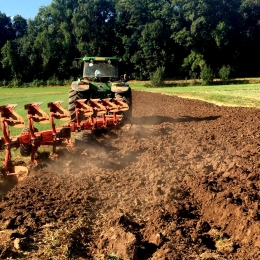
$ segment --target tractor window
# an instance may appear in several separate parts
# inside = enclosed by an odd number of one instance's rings
[[[88,62],[85,62],[84,65],[83,73],[83,77],[105,77],[118,78],[118,68],[117,63],[112,64],[107,62],[96,62],[92,63]]]

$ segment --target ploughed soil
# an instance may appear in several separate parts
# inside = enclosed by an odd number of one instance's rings
[[[247,260],[260,259],[260,142],[259,129],[260,109],[223,107],[195,100],[144,92],[133,92],[133,116],[132,125],[128,124],[117,130],[106,131],[93,136],[87,147],[59,148],[59,156],[55,159],[45,152],[38,152],[38,166],[29,165],[29,175],[22,179],[8,178],[1,181],[0,222],[0,259],[66,259],[125,260],[226,259]]]

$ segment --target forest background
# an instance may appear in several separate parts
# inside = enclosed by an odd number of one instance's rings
[[[157,70],[163,71],[165,78],[182,79],[199,78],[208,73],[215,77],[225,78],[260,77],[260,1],[256,0],[94,0],[53,0],[50,5],[41,7],[35,18],[26,20],[20,15],[11,18],[0,11],[0,86],[17,87],[25,83],[29,86],[36,87],[42,85],[63,85],[81,75],[81,71],[77,70],[72,67],[73,60],[87,55],[92,56],[116,56],[121,57],[123,61],[122,74],[126,73],[136,80],[148,80]]]

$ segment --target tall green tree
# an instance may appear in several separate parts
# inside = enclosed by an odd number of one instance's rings
[[[49,6],[41,7],[34,19],[25,20],[22,16],[18,15],[12,19],[0,12],[0,42],[1,54],[0,79],[14,78],[25,81],[36,79],[46,80],[52,77],[62,79],[69,78],[72,74],[71,65],[74,58],[81,57],[86,54],[96,56],[112,56],[116,55],[122,57],[125,65],[121,73],[131,74],[137,79],[148,79],[160,68],[165,68],[164,73],[167,77],[175,78],[198,75],[205,66],[211,68],[216,76],[221,68],[229,67],[232,76],[260,76],[260,68],[258,64],[260,56],[259,48],[260,42],[260,5],[258,1],[246,0],[157,0],[53,0]]]
[[[116,43],[114,22],[115,18],[115,14],[114,1],[108,0],[81,0],[78,7],[77,11],[74,15],[72,20],[73,24],[73,32],[76,38],[77,47],[81,55],[87,54],[93,56],[110,56],[115,55],[117,51]]]
[[[53,0],[53,2],[48,6],[40,8],[39,11],[30,27],[36,27],[34,28],[29,28],[28,32],[36,33],[33,48],[34,51],[41,60],[42,69],[42,77],[45,79],[52,77],[58,77],[64,78],[68,77],[70,73],[69,69],[75,54],[75,41],[72,32],[73,29],[71,21],[77,7],[77,0]]]
[[[1,51],[3,58],[1,61],[3,69],[4,68],[8,72],[7,75],[6,79],[11,80],[11,79],[15,79],[20,80],[21,78],[21,76],[19,64],[19,57],[16,52],[17,48],[15,41],[7,41],[6,43],[1,50]]]
[[[172,7],[173,13],[171,26],[172,30],[172,38],[184,48],[184,52],[189,53],[184,60],[183,67],[185,68],[191,73],[198,71],[198,73],[204,64],[209,64],[214,69],[218,68],[235,54],[235,50],[233,45],[236,41],[236,37],[239,32],[237,25],[238,25],[238,9],[240,4],[240,0],[232,0],[228,1],[222,0],[172,0]]]
[[[260,76],[260,65],[259,67],[260,53],[259,49],[260,43],[260,2],[251,0],[243,0],[238,10],[240,15],[239,24],[240,22],[240,37],[237,48],[240,55],[237,58],[237,66],[236,68],[237,72],[237,76],[243,77],[246,76]]]
[[[13,40],[15,37],[15,33],[12,26],[12,22],[10,17],[6,16],[6,14],[0,12],[0,49],[9,41]],[[8,70],[8,68],[3,66],[3,64],[1,64],[0,69],[0,79],[10,78],[10,70]],[[0,54],[0,60],[3,58],[2,53],[1,51]]]
[[[15,38],[15,33],[12,26],[12,21],[10,17],[6,16],[6,14],[0,12],[0,36],[1,34],[0,41],[0,48],[4,46],[5,43],[9,40],[11,40]]]
[[[173,59],[174,55],[171,48],[174,43],[170,38],[170,27],[168,21],[168,17],[169,13],[168,9],[170,2],[166,0],[162,1],[139,0],[134,2],[127,0],[128,1],[119,0],[116,5],[117,16],[116,25],[116,29],[118,38],[121,39],[121,51],[125,60],[129,60],[129,63],[133,64],[132,70],[135,77],[140,78],[149,78],[153,72],[155,72],[157,68],[171,63]]]
[[[20,15],[17,15],[13,17],[12,26],[12,27],[14,31],[15,37],[17,38],[21,37],[25,35],[27,31],[27,20]]]

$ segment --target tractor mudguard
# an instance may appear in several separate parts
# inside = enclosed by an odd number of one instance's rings
[[[116,83],[112,83],[111,90],[112,92],[117,93],[124,93],[128,91],[129,89],[130,88],[128,83],[122,82],[118,82]]]
[[[89,90],[89,82],[81,81],[73,81],[71,85],[71,89],[73,89],[75,91],[80,92]]]

